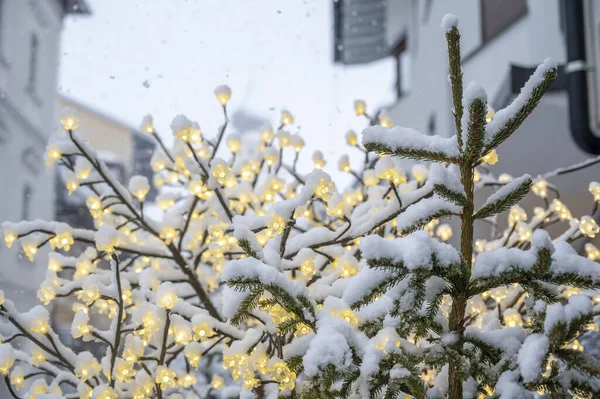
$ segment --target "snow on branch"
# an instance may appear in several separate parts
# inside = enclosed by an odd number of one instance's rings
[[[436,196],[433,197],[424,199],[410,206],[402,213],[397,217],[396,222],[398,230],[403,234],[407,234],[414,231],[430,222],[431,220],[456,215],[460,215],[462,208]]]
[[[456,136],[449,138],[443,138],[439,136],[427,136],[413,129],[397,126],[390,129],[380,126],[373,126],[366,128],[363,132],[362,144],[369,151],[376,152],[381,155],[393,155],[406,158],[443,162],[456,162],[459,156],[458,145]]]
[[[481,219],[506,211],[521,200],[530,190],[532,183],[532,179],[530,175],[526,174],[522,176],[514,179],[502,187],[489,197],[488,198],[485,203],[475,215],[475,218]]]
[[[496,148],[510,136],[523,122],[526,118],[535,108],[546,91],[557,76],[557,63],[548,57],[540,64],[521,90],[518,96],[505,108],[496,112],[493,119],[486,127],[486,137],[484,154]]]

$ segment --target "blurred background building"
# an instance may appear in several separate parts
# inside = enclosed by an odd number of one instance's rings
[[[47,139],[56,130],[58,111],[67,106],[77,110],[80,114],[82,133],[123,184],[134,174],[141,174],[151,178],[150,161],[155,145],[151,137],[130,126],[58,92],[58,75],[61,35],[65,18],[72,14],[89,15],[91,10],[83,0],[0,0],[0,180],[3,189],[0,210],[0,221],[12,221],[42,219],[65,222],[76,228],[93,228],[93,221],[85,205],[85,198],[77,193],[69,196],[58,168],[48,169],[43,162]],[[36,292],[47,271],[47,249],[41,249],[32,264],[25,256],[17,244],[9,249],[3,245],[0,249],[0,287],[17,306],[24,310],[39,304]],[[65,341],[71,338],[68,327],[72,313],[55,310],[57,329]],[[0,398],[8,394],[2,381],[0,385]],[[71,306],[69,301],[57,301],[57,307]],[[147,198],[151,201],[155,194],[152,190]]]
[[[81,133],[93,148],[97,151],[101,158],[117,178],[126,186],[129,179],[133,174],[144,175],[151,181],[153,173],[151,169],[150,162],[156,144],[152,137],[125,123],[103,113],[70,97],[61,94],[59,102],[60,109],[67,107],[74,109],[79,113]],[[85,204],[86,196],[78,191],[69,196],[66,189],[64,180],[59,172],[64,170],[57,170],[57,177],[55,181],[56,197],[56,220],[67,223],[74,227],[94,229],[93,220]],[[153,186],[147,197],[147,201],[152,201],[157,193]]]
[[[2,187],[0,221],[12,221],[38,219],[53,219],[55,212],[55,201],[53,172],[46,170],[43,159],[47,140],[55,128],[58,102],[57,83],[60,49],[60,40],[64,19],[70,14],[86,14],[90,11],[82,0],[1,0],[0,5],[0,180]],[[26,309],[37,303],[35,293],[46,272],[45,256],[38,256],[35,263],[31,264],[16,246],[10,249],[3,246],[0,250],[0,288],[13,298],[18,307]]]
[[[457,1],[435,0],[338,0],[334,3],[334,61],[342,65],[351,65],[391,57],[395,62],[394,76],[389,77],[397,96],[396,101],[384,108],[396,124],[413,127],[424,133],[449,136],[455,133],[453,119],[445,36],[440,28],[440,20],[447,12],[459,16],[464,84],[474,79],[486,89],[491,113],[508,105],[516,96],[537,65],[549,56],[559,63],[559,76],[537,108],[512,138],[498,149],[499,162],[490,168],[497,174],[502,172],[514,175],[529,173],[533,176],[582,161],[600,152],[600,139],[594,134],[598,125],[597,82],[599,74],[587,64],[597,64],[599,56],[597,32],[600,25],[600,2],[578,0],[465,0]],[[561,199],[572,209],[591,204],[588,182],[600,179],[600,166],[595,166],[573,175],[560,176],[551,180],[562,193]]]
[[[66,222],[74,227],[93,228],[92,219],[85,205],[85,199],[78,193],[69,196],[58,168],[47,169],[43,162],[47,139],[56,129],[58,111],[67,105],[80,112],[82,133],[125,185],[132,174],[142,174],[151,178],[150,160],[154,147],[154,141],[134,128],[74,99],[59,94],[57,81],[60,53],[60,39],[64,18],[71,14],[90,14],[90,9],[83,0],[0,0],[0,181],[3,189],[0,221],[12,221],[42,219]],[[36,292],[47,270],[44,248],[32,264],[16,245],[12,248],[0,247],[0,288],[22,308],[27,309],[37,304]],[[155,193],[151,192],[148,199],[152,199]]]

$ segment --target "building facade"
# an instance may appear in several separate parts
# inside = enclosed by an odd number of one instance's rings
[[[61,31],[64,19],[68,14],[89,12],[84,1],[44,0],[0,0],[0,181],[2,188],[0,212],[0,221],[16,221],[24,219],[52,219],[54,215],[54,190],[52,172],[46,170],[43,159],[47,139],[56,126],[57,108],[57,82]],[[0,288],[22,308],[27,309],[36,303],[35,293],[36,287],[45,275],[46,267],[44,257],[38,256],[35,263],[30,263],[21,253],[19,248],[6,249],[3,245],[0,249]]]
[[[153,173],[150,165],[150,161],[156,145],[152,137],[85,104],[64,95],[60,95],[60,109],[67,107],[74,109],[78,112],[80,120],[80,132],[100,156],[117,178],[126,186],[131,176],[135,174],[146,176],[151,182]],[[85,204],[86,197],[76,192],[71,195],[68,194],[59,167],[56,171],[55,186],[56,184],[55,219],[77,228],[94,228],[93,220]],[[153,187],[147,197],[147,201],[152,201],[156,193]]]

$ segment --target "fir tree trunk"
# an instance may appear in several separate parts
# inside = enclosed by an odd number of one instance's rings
[[[449,319],[450,331],[460,334],[460,338],[454,346],[455,351],[461,351],[463,343],[462,338],[463,324],[468,296],[468,287],[471,273],[474,212],[474,191],[473,170],[468,157],[464,157],[462,161],[461,170],[461,179],[464,186],[467,201],[461,217],[461,254],[465,267],[460,286],[461,290],[452,297],[452,306]],[[460,365],[450,361],[448,374],[449,384],[448,397],[451,399],[460,399],[463,397],[462,390],[462,379],[459,374],[458,369]]]

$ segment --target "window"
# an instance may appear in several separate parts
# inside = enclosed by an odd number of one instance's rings
[[[23,188],[22,199],[21,221],[22,220],[30,220],[31,199],[32,195],[32,191],[31,187],[27,182]]]
[[[496,0],[481,0],[481,10],[482,40],[484,43],[492,38],[512,23],[519,19],[527,10],[527,0],[504,0],[500,1]]]
[[[392,54],[396,61],[396,89],[397,97],[399,98],[408,93],[410,86],[410,55],[407,49],[407,40],[404,36],[392,50]]]
[[[31,203],[32,191],[30,184],[26,183],[23,187],[22,192],[22,198],[21,205],[22,203],[21,216],[21,220],[26,221],[30,220]],[[18,259],[24,263],[32,264],[27,260],[27,256],[25,253],[22,246],[21,246],[18,253]]]
[[[4,55],[4,49],[2,44],[3,38],[3,34],[5,29],[4,26],[5,25],[3,21],[5,20],[5,2],[4,0],[0,0],[0,64],[4,65],[8,65],[8,63]]]
[[[428,24],[431,14],[433,2],[433,0],[426,0],[425,2],[422,20],[422,24]]]
[[[34,95],[36,94],[37,78],[38,53],[39,49],[39,41],[37,35],[33,33],[31,36],[30,43],[29,66],[29,72],[26,90],[29,94]]]
[[[432,113],[430,116],[428,124],[428,135],[432,136],[436,134],[436,117],[435,113]]]

